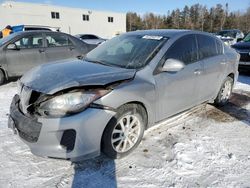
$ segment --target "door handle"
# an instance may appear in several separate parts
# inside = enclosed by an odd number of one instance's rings
[[[194,72],[195,75],[200,75],[202,72],[202,70],[198,69],[197,68]]]
[[[40,54],[41,53],[44,53],[45,51],[45,49],[39,49]]]

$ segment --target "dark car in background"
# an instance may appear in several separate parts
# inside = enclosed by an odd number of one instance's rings
[[[241,41],[233,45],[232,44],[232,48],[234,48],[240,55],[239,70],[242,71],[250,71],[250,33],[248,33],[245,38]]]
[[[18,32],[10,35],[0,40],[0,85],[2,84],[11,77],[18,77],[24,74],[25,72],[38,65],[45,63],[67,59],[75,58],[83,56],[92,49],[96,47],[96,45],[87,44],[77,38],[67,34],[59,32],[45,31],[30,31]]]
[[[106,39],[104,39],[98,36],[91,34],[79,34],[74,37],[76,37],[89,44],[99,45],[100,44],[106,41]]]

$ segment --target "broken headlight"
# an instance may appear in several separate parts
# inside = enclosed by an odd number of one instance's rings
[[[97,90],[95,91],[86,92],[84,91],[80,91],[69,93],[64,94],[57,96],[54,97],[46,101],[41,103],[37,110],[38,113],[43,116],[54,117],[62,117],[71,114],[77,113],[82,111],[86,108],[94,101],[103,96],[109,92],[108,90]]]

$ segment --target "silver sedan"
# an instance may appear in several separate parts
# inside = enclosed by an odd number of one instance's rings
[[[158,122],[183,111],[205,102],[213,102],[217,105],[225,105],[228,101],[234,84],[238,76],[238,67],[239,55],[233,50],[227,47],[216,37],[207,33],[184,30],[151,30],[149,31],[137,31],[124,34],[106,42],[87,54],[84,60],[68,61],[55,64],[46,64],[37,67],[25,74],[20,81],[20,93],[14,97],[10,110],[9,125],[30,148],[32,153],[37,155],[74,160],[91,158],[97,156],[102,152],[111,158],[120,158],[126,156],[137,147],[143,136],[144,131]]]
[[[55,62],[59,60],[70,59],[83,56],[98,45],[94,45],[88,44],[70,35],[64,33],[41,30],[36,30],[34,31],[29,31],[19,32],[12,34],[7,37],[0,39],[0,85],[12,77],[17,77],[21,76],[26,72],[32,68],[39,65],[50,62]]]

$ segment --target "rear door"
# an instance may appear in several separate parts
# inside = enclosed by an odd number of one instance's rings
[[[17,39],[16,41],[12,42],[13,43],[17,46],[17,49],[13,50],[7,48],[6,46],[5,52],[5,56],[7,64],[7,71],[10,77],[11,76],[20,76],[24,74],[27,71],[34,67],[43,63],[44,63],[45,59],[44,48],[44,39],[43,34],[39,33],[35,33],[33,34],[29,34]]]
[[[209,100],[217,94],[219,88],[220,88],[226,67],[226,61],[225,57],[223,53],[223,47],[222,42],[215,38],[210,36],[206,35],[197,34],[197,35],[199,58],[202,63],[204,70],[200,77],[198,81],[199,88],[198,90],[200,101],[203,102]]]
[[[156,89],[158,97],[157,106],[158,106],[157,117],[158,121],[187,109],[196,105],[198,100],[197,87],[197,81],[202,71],[202,67],[201,62],[197,61],[197,44],[196,40],[195,35],[191,34],[192,35],[187,35],[177,40],[167,51],[160,63],[161,67],[165,61],[170,58],[179,60],[185,63],[185,68],[178,72],[162,72],[158,73],[154,76],[156,83]]]
[[[46,60],[47,62],[51,62],[59,60],[68,59],[74,57],[74,53],[75,47],[72,42],[67,35],[66,35],[62,33],[46,33],[46,50],[45,52],[46,56]]]

